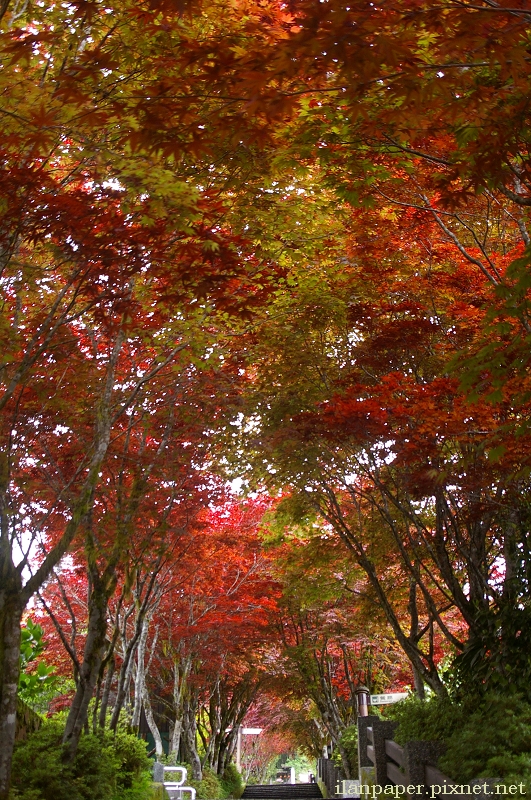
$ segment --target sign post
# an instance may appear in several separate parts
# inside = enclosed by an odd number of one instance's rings
[[[374,695],[370,695],[370,705],[376,706],[377,705],[382,705],[391,704],[399,701],[409,696],[407,692],[402,693],[391,693]]]
[[[242,726],[238,726],[237,734],[236,757],[236,765],[237,769],[241,774],[241,762],[242,740],[242,735],[256,735],[261,733],[263,729],[261,728],[243,728]]]
[[[237,771],[241,773],[241,756],[242,734],[242,727],[238,725],[237,736],[236,759],[236,765]]]

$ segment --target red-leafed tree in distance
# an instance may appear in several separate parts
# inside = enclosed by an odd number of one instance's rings
[[[278,590],[270,575],[271,554],[264,551],[258,536],[261,520],[270,503],[258,498],[241,504],[233,501],[210,510],[205,515],[200,535],[178,566],[179,581],[162,599],[153,621],[158,644],[152,656],[152,665],[148,683],[165,703],[172,730],[170,752],[177,754],[180,746],[197,777],[201,772],[201,764],[197,748],[197,736],[201,742],[204,754],[202,761],[221,775],[234,755],[237,729],[261,685],[268,681],[262,653],[277,636],[272,620]]]
[[[280,641],[276,663],[270,665],[274,686],[291,708],[293,724],[294,710],[298,708],[314,736],[306,736],[305,747],[317,758],[322,750],[322,744],[331,742],[341,759],[342,769],[347,778],[352,777],[354,767],[343,745],[342,734],[346,728],[355,724],[358,713],[356,691],[360,686],[368,686],[370,693],[402,689],[412,683],[410,666],[394,639],[363,571],[353,565],[340,543],[331,538],[330,531],[314,524],[312,531],[294,531],[288,526],[282,553],[276,558],[275,567],[283,588],[276,620]],[[288,725],[288,714],[284,727],[296,731],[297,724]],[[407,615],[407,599],[402,598],[403,614]]]
[[[303,751],[311,758],[320,757],[325,740],[317,734],[317,747],[308,746],[314,726],[311,719],[306,719],[300,709],[290,704],[285,692],[278,696],[272,687],[262,691],[245,716],[243,727],[254,731],[242,735],[241,750],[241,759],[242,777],[246,783],[264,784],[270,781],[273,776],[273,769],[280,754]],[[296,720],[300,727],[289,725]],[[306,734],[301,736],[302,728]]]
[[[234,752],[237,728],[261,685],[267,681],[261,652],[277,634],[272,622],[277,591],[268,573],[271,556],[264,553],[257,535],[263,515],[270,503],[264,500],[219,502],[214,508],[205,509],[205,491],[186,489],[192,499],[178,503],[179,494],[173,489],[174,508],[164,511],[164,483],[142,500],[129,537],[127,556],[122,553],[111,590],[104,596],[101,590],[95,603],[94,564],[86,574],[83,567],[64,569],[48,587],[42,599],[52,621],[42,619],[51,640],[57,631],[72,660],[78,683],[86,663],[94,669],[93,686],[98,678],[93,725],[105,726],[105,712],[112,709],[111,728],[126,705],[133,727],[138,727],[142,709],[154,738],[158,755],[162,754],[161,719],[169,722],[171,732],[169,752],[191,764],[198,780],[204,763],[222,775]],[[100,629],[105,642],[99,654],[88,646],[93,610],[104,602],[107,625]],[[100,520],[112,553],[118,537],[112,532],[112,520],[117,514],[109,502],[117,500],[108,491],[106,515]],[[102,550],[96,563],[103,578],[112,558]],[[198,736],[205,751],[201,760],[198,751]],[[59,643],[58,638],[48,657],[52,659]]]

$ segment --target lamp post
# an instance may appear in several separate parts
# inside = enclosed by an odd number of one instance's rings
[[[370,697],[369,689],[365,686],[359,686],[356,690],[357,703],[358,711],[358,716],[363,717],[367,717],[369,713],[368,709]]]

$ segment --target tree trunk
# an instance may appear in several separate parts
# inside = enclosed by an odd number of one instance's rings
[[[99,713],[99,727],[103,729],[105,725],[107,710],[109,703],[109,698],[116,666],[114,655],[110,659],[108,666],[101,700],[101,705]]]
[[[145,619],[145,611],[140,611],[135,623],[135,630],[132,638],[127,642],[124,634],[125,651],[124,649],[123,662],[119,673],[118,684],[116,699],[110,724],[110,729],[115,731],[118,724],[120,714],[125,702],[132,675],[134,664],[134,656],[139,642]]]
[[[145,680],[145,676],[143,676],[142,685],[142,696],[144,711],[149,728],[154,738],[157,758],[164,754],[163,745],[160,733],[153,714],[148,691]]]
[[[187,698],[185,705],[184,724],[183,732],[182,736],[185,749],[185,756],[187,761],[191,764],[192,770],[192,776],[194,780],[202,781],[202,767],[200,758],[198,754],[196,737],[197,733],[197,723],[196,719],[197,703],[195,699],[191,698]]]
[[[0,800],[7,800],[8,796],[11,772],[11,763],[15,737],[17,698],[17,690],[20,671],[20,651],[22,607],[18,602],[16,587],[20,577],[15,569],[9,570],[14,574],[5,582],[6,564],[2,564],[1,574],[3,586],[0,590]],[[16,591],[10,591],[12,585]]]
[[[179,749],[180,749],[182,730],[182,722],[179,718],[179,720],[175,720],[170,744],[169,753],[170,756],[174,756],[176,761],[178,759]]]
[[[138,728],[140,721],[140,715],[143,706],[147,723],[155,742],[155,747],[157,759],[164,754],[163,745],[161,736],[153,714],[148,690],[145,679],[145,654],[150,621],[150,615],[146,615],[143,619],[140,635],[138,642],[137,661],[137,666],[135,680],[135,703],[132,724],[134,728]]]
[[[88,723],[88,707],[94,691],[105,652],[106,646],[108,590],[94,569],[92,574],[93,586],[89,603],[89,617],[87,637],[85,643],[83,659],[79,674],[79,681],[72,705],[70,709],[63,738],[63,742],[68,745],[67,760],[72,761],[75,756],[82,732]]]
[[[413,676],[414,680],[414,686],[418,699],[425,700],[425,688],[423,680],[421,675],[414,665],[412,665]]]
[[[141,633],[139,640],[137,652],[137,663],[135,680],[134,685],[134,705],[132,719],[132,725],[133,729],[137,730],[140,724],[140,719],[144,696],[145,672],[145,655],[149,625],[149,618],[146,616],[143,621]]]
[[[184,699],[184,695],[187,687],[187,681],[191,666],[191,658],[188,656],[181,660],[174,656],[173,663],[174,680],[173,691],[173,711],[175,721],[170,745],[169,754],[178,757],[179,750],[183,731]]]

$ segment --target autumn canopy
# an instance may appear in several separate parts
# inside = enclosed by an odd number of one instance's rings
[[[8,799],[21,659],[21,632],[29,609],[47,633],[47,660],[65,680],[65,760],[74,759],[83,729],[148,725],[157,751],[180,752],[199,778],[206,765],[221,776],[235,755],[237,725],[266,720],[270,730],[255,764],[293,746],[316,754],[328,740],[341,750],[341,732],[356,719],[355,688],[368,681],[374,691],[482,692],[512,685],[529,697],[531,674],[531,347],[531,11],[526,0],[384,0],[202,0],[0,0],[0,800]]]

